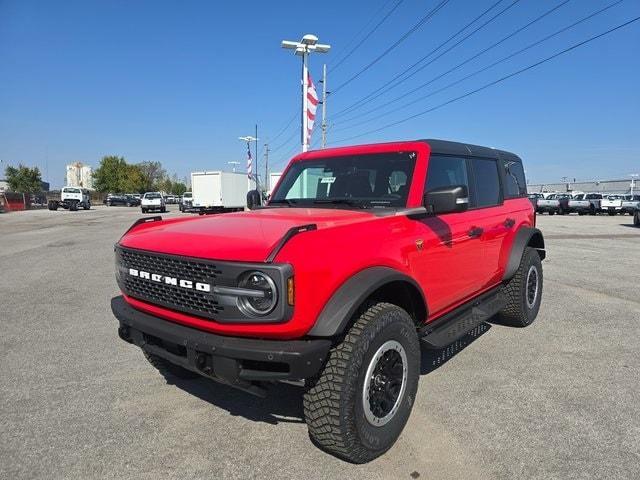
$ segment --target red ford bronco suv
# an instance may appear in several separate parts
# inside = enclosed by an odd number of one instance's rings
[[[545,256],[543,235],[535,226],[535,212],[527,196],[523,166],[517,155],[494,149],[439,140],[423,140],[329,149],[298,154],[288,165],[266,206],[243,212],[193,218],[144,218],[134,224],[116,245],[116,276],[122,295],[112,299],[112,311],[120,322],[119,337],[140,347],[149,361],[165,375],[188,378],[200,375],[263,396],[270,381],[305,380],[304,411],[310,435],[317,445],[337,456],[356,463],[367,462],[387,451],[398,438],[411,413],[420,375],[420,347],[443,348],[489,318],[522,328],[534,321],[540,306],[543,282],[541,262]]]

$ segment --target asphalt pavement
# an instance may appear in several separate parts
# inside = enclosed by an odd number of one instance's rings
[[[538,224],[546,237],[548,257],[543,263],[545,278],[542,306],[535,324],[523,330],[487,323],[461,341],[441,351],[424,351],[419,390],[411,418],[399,441],[386,455],[366,465],[351,465],[320,451],[309,440],[302,415],[301,386],[276,384],[264,400],[203,379],[169,384],[147,363],[139,349],[120,341],[108,301],[119,293],[114,278],[113,244],[140,213],[139,208],[97,207],[89,211],[30,211],[0,215],[0,479],[170,478],[387,479],[640,479],[640,228],[633,228],[631,216],[538,216]]]

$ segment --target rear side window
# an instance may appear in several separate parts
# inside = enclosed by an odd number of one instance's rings
[[[505,198],[515,198],[523,196],[526,196],[527,192],[526,183],[523,166],[519,161],[504,159],[503,163],[505,174],[504,194]]]
[[[461,185],[466,186],[469,190],[469,184],[467,170],[467,162],[466,158],[434,155],[430,155],[425,190],[427,192],[438,188],[456,186]]]
[[[501,203],[501,190],[497,164],[496,160],[480,158],[471,158],[474,177],[474,185],[472,199],[472,206],[477,208],[497,205]]]

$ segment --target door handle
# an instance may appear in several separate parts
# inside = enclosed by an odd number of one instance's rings
[[[468,232],[468,236],[474,238],[480,237],[481,236],[483,232],[483,228],[479,227],[472,227]]]
[[[507,218],[504,222],[503,225],[508,228],[510,228],[514,226],[515,224],[515,220],[511,218]]]

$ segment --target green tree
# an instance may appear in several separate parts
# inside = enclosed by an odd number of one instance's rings
[[[124,157],[112,156],[106,156],[101,159],[99,167],[93,173],[95,189],[100,192],[121,192],[129,172],[128,165]]]
[[[172,193],[176,194],[177,195],[182,195],[187,191],[187,187],[185,183],[181,182],[178,181],[173,183]]]
[[[20,164],[17,168],[10,166],[6,167],[5,172],[5,176],[10,190],[14,192],[25,193],[37,193],[42,191],[41,178],[41,174],[38,167],[30,168]]]
[[[161,162],[147,161],[137,164],[141,171],[144,179],[144,190],[149,191],[162,190],[159,184],[167,177],[166,172],[162,167]]]
[[[125,175],[120,185],[121,191],[127,193],[145,193],[145,178],[139,166],[140,165],[126,165],[125,171]]]

